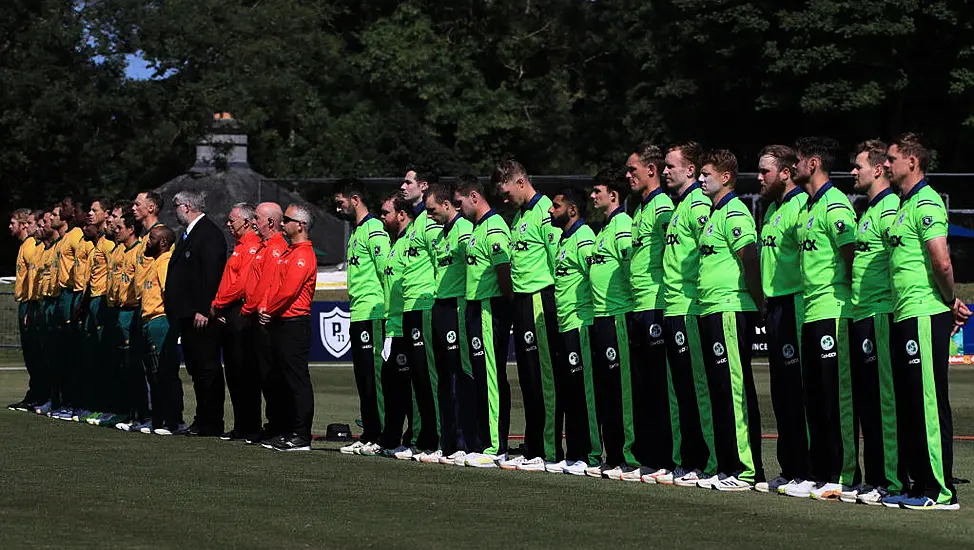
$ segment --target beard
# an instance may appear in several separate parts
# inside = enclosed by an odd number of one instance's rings
[[[563,214],[558,216],[551,216],[551,222],[553,226],[564,230],[567,226],[570,218],[567,212]]]

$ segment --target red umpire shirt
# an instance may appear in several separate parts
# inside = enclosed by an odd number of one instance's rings
[[[266,241],[258,251],[252,263],[250,272],[245,287],[245,302],[241,311],[242,315],[252,315],[257,313],[277,270],[278,262],[288,248],[288,243],[280,231]]]
[[[310,315],[316,285],[317,267],[316,257],[310,240],[290,245],[280,259],[276,271],[276,276],[259,308],[272,317],[290,318]]]
[[[218,290],[212,304],[214,309],[226,308],[243,300],[253,262],[261,248],[261,239],[256,233],[248,232],[239,240],[226,264]]]

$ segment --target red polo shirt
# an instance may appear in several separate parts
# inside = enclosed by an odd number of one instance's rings
[[[290,318],[310,315],[312,302],[315,290],[317,271],[316,257],[310,240],[291,245],[279,260],[275,278],[261,305],[261,309],[272,317]]]
[[[225,267],[217,293],[212,303],[214,309],[225,308],[240,301],[244,298],[246,286],[253,262],[261,246],[261,238],[255,233],[249,232],[239,239]]]

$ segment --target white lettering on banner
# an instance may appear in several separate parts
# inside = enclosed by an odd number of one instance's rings
[[[335,306],[330,312],[321,312],[319,315],[319,331],[322,344],[329,353],[336,358],[340,358],[347,353],[351,345],[349,336],[350,314]]]

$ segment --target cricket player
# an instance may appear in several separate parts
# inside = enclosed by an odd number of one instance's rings
[[[893,350],[893,373],[896,398],[897,427],[900,433],[900,460],[904,461],[911,485],[899,494],[891,494],[881,500],[885,506],[912,509],[960,509],[952,475],[953,459],[953,431],[947,378],[949,339],[953,330],[967,322],[971,312],[955,295],[952,266],[947,247],[947,213],[941,198],[924,176],[930,162],[930,152],[917,134],[905,134],[896,138],[889,147],[885,166],[891,182],[901,193],[901,204],[889,231],[890,265],[895,303],[892,334]]]
[[[566,445],[565,460],[554,464],[546,464],[548,473],[565,473],[583,477],[587,468],[600,466],[602,453],[596,409],[590,337],[594,312],[589,274],[591,266],[591,256],[595,247],[595,234],[584,221],[588,199],[581,191],[567,187],[553,197],[549,212],[553,226],[562,231],[559,241],[555,267],[555,293],[561,353],[555,366],[556,401],[564,419]]]
[[[721,491],[746,491],[765,481],[762,462],[760,415],[751,367],[751,343],[756,314],[762,304],[761,275],[755,226],[749,210],[734,193],[738,171],[737,158],[728,150],[715,150],[703,161],[700,176],[703,192],[711,199],[712,209],[700,242],[699,291],[701,340],[709,385],[718,475],[697,483]]]
[[[58,205],[44,212],[41,229],[45,246],[39,257],[37,272],[39,292],[42,302],[42,323],[43,331],[39,337],[41,342],[63,342],[65,327],[62,312],[60,295],[62,287],[59,282],[60,274],[60,249],[62,245],[62,230],[64,226],[59,220]],[[45,387],[47,391],[47,401],[34,409],[37,414],[53,416],[55,413],[62,416],[66,411],[61,408],[62,393],[57,383],[59,363],[64,357],[60,346],[42,345],[43,355]]]
[[[84,331],[91,360],[92,413],[84,421],[94,425],[100,425],[100,421],[110,418],[113,398],[107,391],[111,386],[112,371],[110,367],[115,361],[115,343],[109,341],[110,331],[109,327],[117,321],[111,317],[111,310],[106,301],[108,291],[110,259],[113,251],[117,245],[114,241],[114,229],[108,222],[113,206],[109,200],[101,199],[91,202],[86,221],[94,232],[94,246],[89,256],[89,275],[87,296],[88,310]]]
[[[785,495],[837,500],[843,490],[848,490],[859,482],[858,445],[855,429],[850,359],[851,270],[856,240],[855,215],[846,195],[831,185],[829,178],[837,143],[829,138],[801,138],[795,145],[798,160],[793,178],[808,194],[808,202],[798,218],[798,236],[802,251],[801,266],[804,308],[804,323],[802,329],[802,356],[803,390],[809,439],[810,465],[809,480],[786,488]]]
[[[142,364],[141,349],[132,344],[138,339],[134,333],[142,330],[140,307],[141,303],[140,295],[135,288],[138,268],[138,253],[143,250],[137,236],[139,229],[134,216],[131,212],[126,212],[118,219],[117,232],[118,241],[123,250],[118,267],[116,284],[118,315],[118,324],[120,332],[119,351],[121,378],[121,392],[122,413],[128,416],[130,420],[117,423],[116,428],[123,431],[140,432],[142,428],[152,428],[149,412],[149,405],[145,374]]]
[[[36,369],[36,364],[34,352],[34,344],[31,338],[32,334],[28,328],[28,309],[34,281],[31,276],[30,266],[34,256],[38,251],[39,245],[32,235],[36,228],[36,221],[32,217],[29,209],[21,208],[12,212],[9,225],[11,236],[21,241],[16,260],[15,285],[14,296],[18,306],[18,323],[21,340],[21,348],[24,355],[25,365],[28,371],[28,389],[23,399],[15,403],[8,405],[8,409],[26,411],[33,408],[37,403],[38,399],[36,386],[37,382],[32,374]]]
[[[463,459],[463,464],[473,467],[491,468],[506,459],[510,421],[511,395],[506,366],[511,325],[513,286],[511,278],[510,233],[504,221],[490,206],[485,197],[483,186],[473,177],[458,182],[454,197],[464,217],[473,222],[473,229],[467,246],[466,265],[466,308],[465,317],[475,389],[475,408],[477,416],[476,437],[468,445],[470,451]]]
[[[778,476],[756,487],[759,491],[783,494],[787,486],[799,484],[809,478],[809,457],[805,409],[800,398],[802,385],[801,334],[803,315],[800,245],[797,234],[798,216],[807,203],[808,196],[792,179],[798,160],[794,150],[784,145],[770,145],[762,150],[759,157],[758,174],[762,198],[769,200],[761,231],[761,250],[762,289],[766,300],[766,329],[770,370],[771,400],[777,424],[777,459],[781,470]]]
[[[344,182],[334,196],[336,213],[353,226],[347,248],[347,276],[351,315],[349,330],[351,340],[353,368],[360,401],[360,414],[363,424],[362,434],[355,442],[340,449],[343,454],[357,454],[366,446],[372,447],[371,454],[376,454],[383,427],[384,400],[381,381],[382,365],[383,320],[385,313],[382,281],[390,248],[390,239],[381,221],[370,214],[364,187],[360,182],[350,180]]]
[[[700,480],[713,478],[717,473],[717,461],[715,452],[710,393],[700,339],[698,289],[700,250],[698,245],[710,216],[711,201],[703,192],[698,179],[705,153],[699,143],[688,141],[670,147],[664,159],[663,175],[668,189],[677,199],[675,210],[666,229],[666,242],[663,254],[664,312],[664,337],[666,341],[669,378],[675,399],[670,400],[670,422],[673,439],[673,484],[684,487],[697,487]],[[669,475],[655,477],[656,483],[667,484]]]
[[[551,206],[551,200],[535,190],[523,166],[512,158],[495,166],[491,179],[500,196],[518,209],[511,223],[511,272],[514,293],[513,306],[513,338],[518,369],[518,378],[524,404],[525,426],[524,455],[512,457],[499,465],[505,470],[545,471],[545,462],[556,463],[563,459],[560,442],[562,430],[557,413],[554,376],[555,344],[559,340],[554,295],[554,258],[561,231],[552,226],[548,212]]]
[[[58,355],[55,363],[53,392],[58,395],[60,406],[51,416],[65,420],[73,420],[75,405],[80,407],[79,382],[81,369],[73,359],[71,350],[79,350],[81,345],[80,332],[76,316],[76,306],[81,294],[75,289],[84,283],[78,280],[83,275],[78,268],[83,246],[84,236],[81,226],[83,218],[79,209],[70,198],[65,198],[52,212],[52,221],[55,229],[61,236],[56,253],[59,272],[57,279],[58,285],[58,320],[63,324],[61,338],[68,345],[58,346]]]

